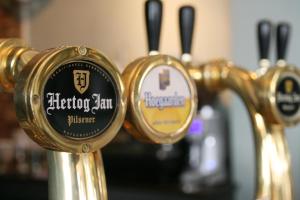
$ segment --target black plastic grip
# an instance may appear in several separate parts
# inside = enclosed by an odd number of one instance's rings
[[[284,23],[279,23],[277,27],[277,35],[276,39],[277,47],[277,58],[278,60],[283,59],[283,61],[286,57],[286,55],[288,43],[290,31],[290,25],[287,23],[282,22]]]
[[[195,9],[191,6],[184,6],[180,8],[179,15],[180,34],[181,38],[181,46],[183,55],[185,53],[191,54],[191,49],[192,43],[193,33],[195,17]]]
[[[259,49],[259,53],[260,59],[268,59],[269,57],[270,42],[271,38],[272,26],[271,22],[267,20],[261,20],[258,24],[257,29],[258,43]]]
[[[148,0],[145,5],[146,22],[148,39],[148,45],[149,51],[158,51],[159,47],[160,33],[161,29],[162,9],[162,5],[161,1],[157,0]]]

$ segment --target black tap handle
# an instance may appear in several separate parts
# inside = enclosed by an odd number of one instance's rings
[[[290,25],[287,23],[279,23],[277,27],[277,40],[276,38],[277,46],[277,59],[280,60],[284,60],[286,58],[286,54],[289,37],[290,31]]]
[[[186,53],[190,54],[191,53],[191,49],[193,33],[195,17],[195,9],[191,6],[184,6],[180,8],[179,14],[180,32],[181,38],[181,42],[182,54]]]
[[[145,5],[146,22],[147,28],[148,41],[148,45],[149,51],[158,51],[159,47],[160,33],[161,29],[162,9],[162,4],[160,0],[148,0]]]
[[[272,29],[272,25],[270,21],[266,20],[263,20],[259,22],[257,28],[258,39],[259,49],[259,53],[260,59],[268,59],[269,57],[269,52],[271,36]]]

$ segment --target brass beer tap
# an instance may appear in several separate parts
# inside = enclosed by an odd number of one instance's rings
[[[191,76],[194,75],[193,71],[197,71],[198,67],[198,64],[193,63],[192,60],[192,53],[191,55],[192,48],[192,44],[194,28],[195,20],[195,11],[194,7],[190,6],[182,6],[179,10],[179,20],[180,38],[182,54],[181,56],[181,60],[184,64],[186,68],[189,72]],[[209,91],[205,88],[201,87],[197,87],[196,90],[197,90],[198,100],[198,109],[203,105],[207,103],[211,103],[215,97],[217,92],[213,92]]]
[[[180,177],[181,189],[187,193],[196,193],[200,191],[208,185],[210,187],[221,184],[227,181],[226,175],[227,177],[226,156],[227,152],[226,143],[227,131],[224,113],[220,112],[220,107],[224,107],[219,102],[218,92],[213,91],[209,91],[204,87],[197,87],[198,101],[198,108],[196,117],[194,118],[188,134],[185,138],[186,142],[188,145],[188,154],[187,152],[188,161]],[[181,59],[188,70],[197,70],[197,65],[192,62],[192,49],[193,33],[195,22],[195,16],[196,12],[195,8],[189,5],[185,5],[179,8],[179,19],[180,37],[182,54]],[[212,141],[213,145],[210,145],[208,141]],[[210,163],[215,163],[212,165],[208,164]]]
[[[285,25],[281,24],[277,29],[278,61],[274,67],[270,67],[271,65],[268,59],[268,52],[271,34],[271,23],[267,21],[262,21],[258,26],[258,31],[260,50],[260,68],[254,72],[243,69],[226,60],[216,60],[202,65],[198,67],[190,67],[189,72],[196,82],[198,88],[205,88],[209,91],[214,92],[218,92],[227,89],[231,89],[239,95],[243,101],[249,113],[252,125],[254,136],[256,155],[256,192],[255,199],[260,200],[270,199],[271,200],[292,200],[293,196],[290,157],[284,132],[284,127],[296,124],[300,119],[299,105],[300,101],[300,72],[295,66],[287,64],[284,60],[285,50],[287,43],[289,28]]]
[[[50,49],[40,52],[32,49],[19,39],[2,39],[0,43],[0,86],[3,91],[14,93],[14,100],[19,123],[31,139],[47,150],[49,173],[49,199],[54,200],[75,200],[96,199],[107,200],[107,195],[105,177],[100,149],[112,140],[120,128],[125,117],[126,107],[126,96],[120,73],[112,62],[101,53],[94,49],[81,46],[66,46]]]
[[[136,138],[145,142],[161,144],[171,144],[181,139],[186,133],[195,113],[197,104],[197,97],[194,83],[188,74],[181,62],[172,56],[160,54],[158,52],[162,13],[162,5],[161,1],[155,0],[148,0],[145,5],[146,20],[148,37],[149,51],[149,56],[139,58],[129,64],[123,73],[123,78],[125,85],[125,89],[129,95],[128,102],[128,110],[124,124],[124,128],[132,135]]]

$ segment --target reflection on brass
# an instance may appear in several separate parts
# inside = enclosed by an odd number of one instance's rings
[[[32,49],[26,46],[26,45],[22,40],[18,39],[6,39],[4,40],[0,40],[0,50],[1,48],[0,57],[1,57],[0,64],[0,87],[2,91],[9,92],[13,92],[15,85],[16,81],[18,78],[19,74],[27,62],[28,63],[32,58],[32,57],[38,53]]]
[[[242,69],[225,60],[217,60],[198,67],[189,67],[189,73],[196,82],[198,88],[205,88],[212,92],[217,92],[228,88],[236,92],[244,102],[249,113],[254,134],[256,151],[256,173],[257,177],[256,196],[257,200],[269,199],[276,200],[293,200],[293,195],[292,182],[290,164],[290,158],[284,133],[283,127],[289,125],[299,122],[300,118],[299,112],[295,111],[295,114],[289,116],[279,111],[277,104],[276,89],[282,79],[286,77],[291,77],[300,83],[300,73],[294,66],[277,66],[270,68],[263,74],[259,74]]]
[[[125,85],[125,91],[129,94],[128,105],[128,110],[124,124],[124,128],[132,135],[136,138],[142,141],[161,144],[166,143],[172,143],[176,142],[185,136],[187,130],[196,112],[197,100],[196,87],[185,69],[182,63],[178,60],[170,56],[158,54],[155,54],[135,60],[127,66],[122,75]],[[189,102],[190,106],[189,112],[183,124],[175,131],[171,131],[167,133],[156,130],[147,120],[145,116],[145,112],[141,109],[141,104],[140,100],[141,96],[142,85],[146,77],[149,76],[149,72],[158,66],[162,68],[166,66],[179,72],[183,77],[187,84],[190,96]],[[163,69],[160,72],[156,80],[159,84],[158,89],[162,92],[172,84],[170,81],[170,71]],[[172,115],[170,112],[168,115]]]
[[[198,65],[192,62],[192,58],[191,54],[187,53],[183,53],[185,54],[182,54],[181,59],[186,69],[193,80],[194,83],[196,83],[196,88],[198,100],[198,109],[204,105],[209,104],[212,102],[213,102],[217,95],[217,91],[213,90],[210,90],[205,87],[204,87],[197,85],[197,80],[201,78],[203,75],[199,69]],[[220,61],[214,60],[210,62],[216,64]]]
[[[93,153],[85,154],[74,154],[63,152],[58,152],[48,151],[49,177],[48,184],[53,187],[49,187],[49,199],[55,199],[59,200],[61,199],[68,200],[99,199],[103,200],[107,199],[107,195],[105,177],[101,153],[97,151]]]
[[[104,170],[100,152],[95,152],[113,139],[122,125],[125,117],[126,107],[127,106],[124,86],[119,72],[110,60],[94,49],[83,47],[64,47],[48,49],[40,53],[28,47],[20,39],[6,39],[0,41],[0,89],[7,92],[13,92],[17,115],[20,125],[33,140],[46,149],[50,150],[48,154],[49,160],[50,181],[49,183],[50,199],[107,199]],[[110,75],[114,81],[116,90],[116,105],[117,111],[109,125],[103,133],[91,137],[79,138],[66,137],[61,134],[54,128],[50,124],[46,115],[43,102],[45,86],[51,76],[59,67],[72,61],[85,62],[92,62],[104,68]],[[89,73],[83,70],[73,70],[74,86],[80,94],[85,92],[89,86]],[[80,119],[75,115],[75,119],[69,119],[69,123],[78,123],[84,120],[92,123],[93,119],[88,118]],[[59,151],[69,152],[71,153],[64,153]]]

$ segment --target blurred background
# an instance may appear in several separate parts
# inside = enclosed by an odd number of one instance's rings
[[[186,138],[176,145],[146,145],[136,141],[122,130],[114,142],[103,149],[108,188],[111,199],[224,199],[249,200],[253,199],[255,188],[255,172],[254,143],[249,118],[242,101],[234,93],[226,92],[206,101],[202,104]],[[144,0],[91,0],[87,1],[75,0],[0,0],[0,36],[4,38],[9,37],[22,37],[31,46],[39,50],[62,45],[84,45],[98,49],[113,60],[121,71],[134,59],[147,54],[146,30],[144,21]],[[257,69],[258,52],[256,36],[256,23],[262,19],[270,19],[274,24],[285,21],[292,25],[292,33],[287,56],[289,63],[300,65],[300,58],[297,54],[300,50],[300,23],[300,2],[296,0],[264,0],[241,1],[235,0],[162,0],[164,6],[160,48],[162,53],[180,57],[180,46],[178,16],[178,9],[184,5],[193,5],[196,10],[196,18],[192,50],[193,62],[199,64],[215,58],[226,58],[251,71]],[[27,197],[33,199],[47,199],[47,162],[45,151],[32,142],[19,128],[15,116],[12,95],[0,93],[0,192],[7,195],[7,199]],[[296,172],[300,167],[299,138],[300,127],[286,130],[292,161],[293,175],[296,189],[300,187],[300,174]],[[275,49],[274,43],[271,47],[271,56],[274,61]],[[300,199],[300,191],[295,189],[295,199]]]

